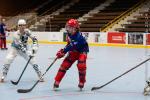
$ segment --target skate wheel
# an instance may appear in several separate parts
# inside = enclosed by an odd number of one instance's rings
[[[53,91],[59,91],[59,89],[57,88],[53,88]]]
[[[82,88],[80,88],[80,91],[82,91]]]

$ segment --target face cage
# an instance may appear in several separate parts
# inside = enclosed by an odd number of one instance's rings
[[[77,29],[75,27],[67,26],[65,28],[67,32],[72,34],[76,33]]]
[[[24,31],[25,28],[26,30],[26,25],[22,24],[20,24],[19,26],[18,24],[18,28],[20,31]]]

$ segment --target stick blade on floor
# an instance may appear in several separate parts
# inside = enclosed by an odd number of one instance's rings
[[[20,82],[17,82],[19,81],[15,82],[11,80],[11,83],[15,85],[16,85]]]
[[[17,92],[20,93],[27,93],[31,91],[33,89],[18,89]]]

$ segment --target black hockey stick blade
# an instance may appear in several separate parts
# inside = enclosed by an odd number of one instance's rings
[[[20,93],[27,93],[33,90],[33,89],[40,81],[39,80],[29,89],[18,89],[17,92]],[[44,74],[43,74],[41,78],[45,75],[48,71],[58,58],[55,58],[53,62],[51,64],[46,70]]]
[[[120,75],[111,80],[105,84],[101,86],[95,87],[92,88],[91,91],[100,89],[114,81],[126,74],[133,70],[137,68],[141,65],[145,63],[150,60],[150,58],[147,58],[147,59],[143,61],[137,65],[128,70]]]
[[[25,66],[18,80],[16,81],[12,81],[11,79],[11,83],[15,85],[17,85],[19,82],[22,76],[28,65],[33,56],[30,56],[30,57]]]
[[[31,89],[18,89],[17,92],[20,93],[27,93],[31,91],[32,91],[32,87]]]
[[[11,83],[14,85],[16,85],[20,82],[16,81],[12,81],[11,79]]]
[[[105,86],[101,86],[99,87],[92,87],[91,91],[103,88]]]
[[[27,93],[33,90],[33,89],[40,81],[39,80],[29,89],[18,89],[17,92],[20,93]]]

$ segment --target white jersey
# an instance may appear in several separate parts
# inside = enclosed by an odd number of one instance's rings
[[[29,29],[25,29],[24,32],[25,33],[20,33],[20,31],[19,30],[14,33],[13,36],[13,41],[11,45],[13,45],[11,46],[17,48],[15,49],[20,49],[24,47],[25,48],[27,49],[28,44],[28,40],[30,37],[34,45],[38,46],[38,42],[34,35],[33,35]]]
[[[19,30],[14,33],[13,36],[13,40],[11,44],[11,47],[6,57],[5,64],[8,64],[12,63],[15,58],[18,54],[27,60],[28,58],[29,60],[29,56],[27,56],[33,52],[31,52],[29,51],[27,47],[28,47],[28,37],[29,39],[30,37],[33,42],[31,50],[32,49],[34,48],[35,51],[35,47],[37,51],[38,47],[38,42],[36,38],[34,38],[36,37],[32,35],[29,29],[25,29],[24,34],[20,33],[20,32]],[[34,56],[31,61],[32,65],[33,64],[35,63],[34,58]]]
[[[35,35],[34,37],[29,29],[24,29],[23,33],[22,34],[20,30],[19,30],[15,32],[12,36],[14,37],[12,37],[13,39],[11,44],[11,48],[10,48],[5,60],[3,67],[3,74],[2,79],[3,81],[5,77],[6,77],[11,64],[17,56],[18,55],[19,55],[25,59],[27,61],[29,61],[29,58],[32,57],[29,63],[32,65],[37,74],[39,78],[39,80],[43,81],[42,75],[40,70],[39,70],[38,66],[35,61],[35,55],[38,49],[38,42],[36,38],[35,39]],[[31,50],[28,50],[28,41],[29,37],[31,39],[33,43],[31,47]]]

